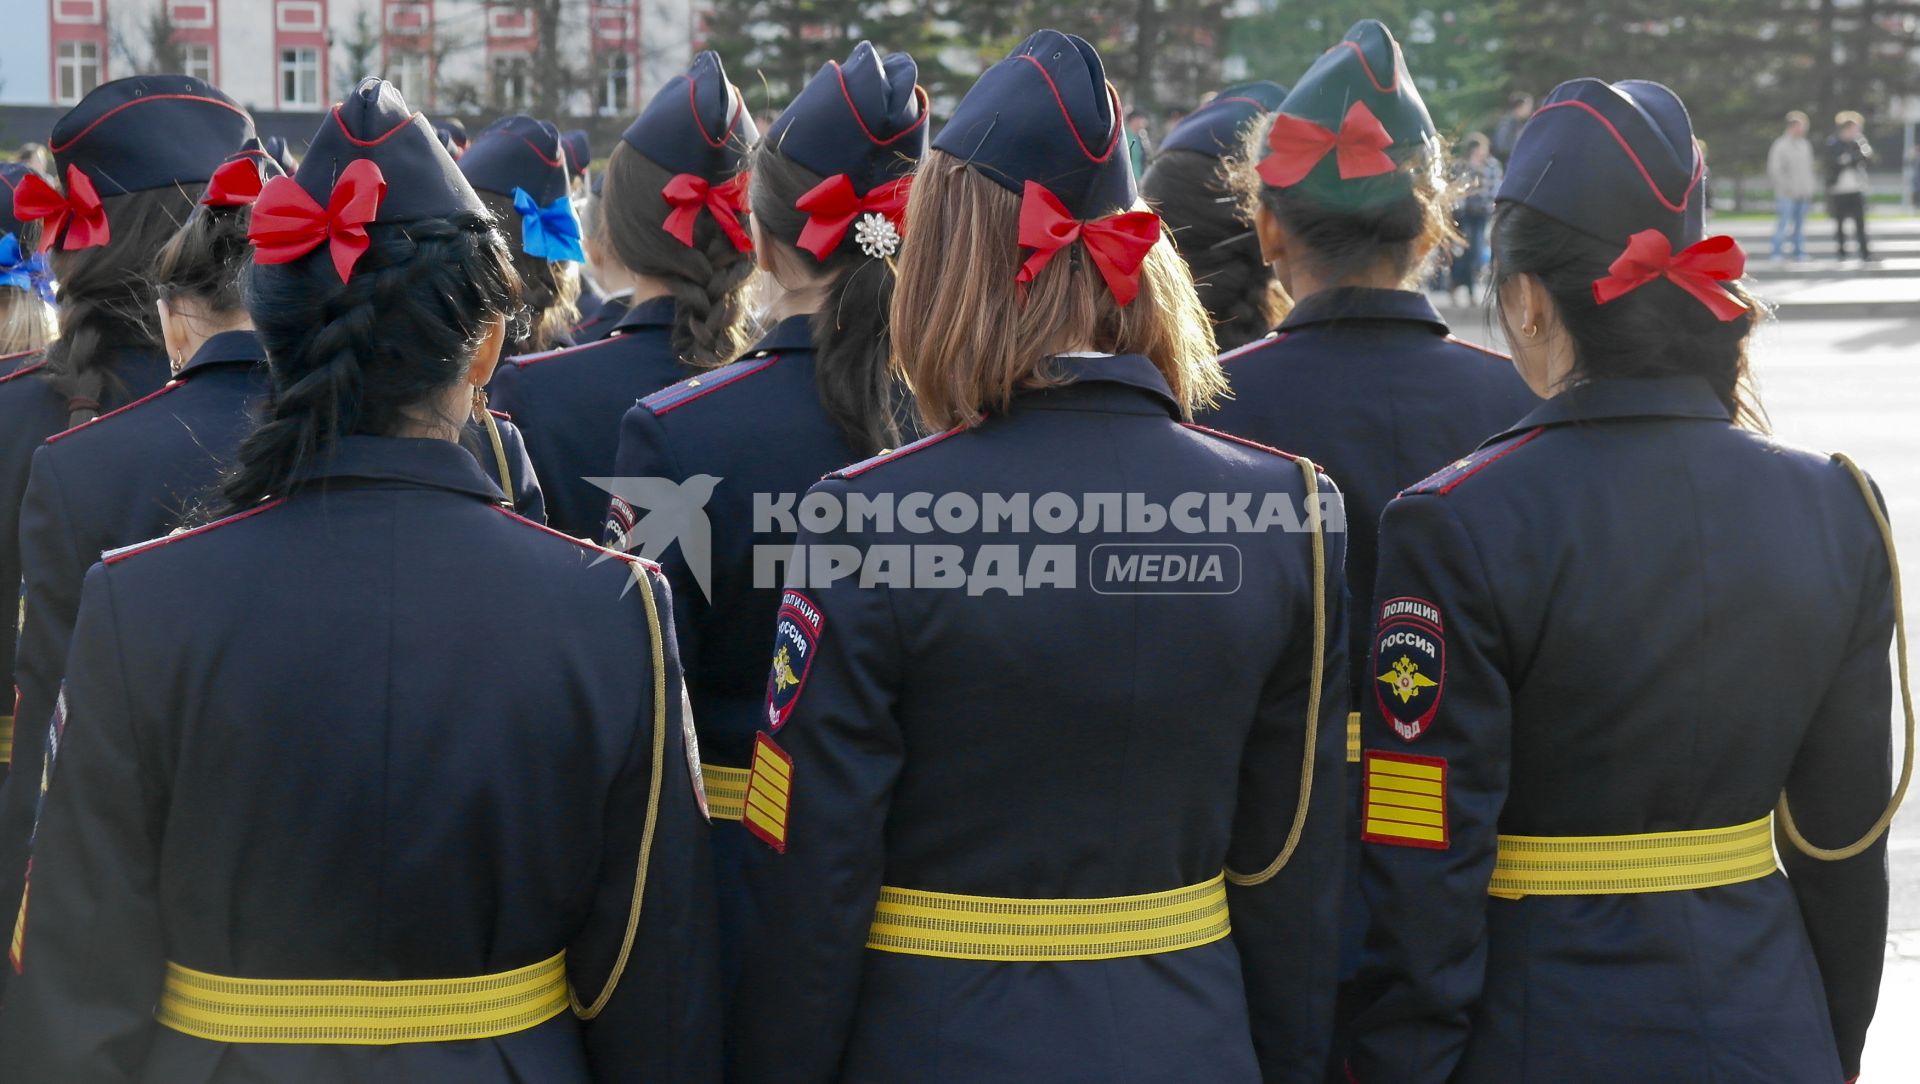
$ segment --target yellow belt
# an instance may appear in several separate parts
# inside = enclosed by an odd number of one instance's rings
[[[1231,932],[1223,874],[1199,884],[1151,894],[1093,899],[1024,899],[958,895],[882,886],[866,947],[882,951],[959,959],[1012,962],[1091,960],[1172,952],[1220,940]]]
[[[0,716],[0,764],[10,764],[14,737],[15,721],[14,715]]]
[[[749,769],[728,767],[702,763],[702,772],[710,816],[716,820],[739,821],[744,816],[745,800],[750,773]]]
[[[1492,896],[1514,899],[1529,895],[1585,895],[1680,891],[1720,886],[1763,878],[1776,871],[1770,816],[1740,825],[1713,829],[1629,835],[1583,837],[1499,836],[1496,865],[1488,891]]]
[[[1349,764],[1356,764],[1362,760],[1361,716],[1361,712],[1350,712],[1347,718],[1346,737],[1346,759]]]
[[[155,1019],[169,1028],[204,1039],[229,1043],[372,1045],[463,1040],[499,1036],[529,1029],[559,1014],[570,1005],[564,951],[544,961],[512,971],[469,978],[385,981],[335,980],[265,980],[223,977],[169,964]]]

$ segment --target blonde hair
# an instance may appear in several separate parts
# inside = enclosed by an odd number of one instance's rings
[[[58,337],[57,311],[31,290],[0,287],[0,356],[43,350]]]
[[[983,410],[1004,410],[1016,392],[1063,382],[1045,364],[1053,354],[1081,349],[1146,355],[1164,376],[1184,417],[1215,401],[1228,387],[1217,361],[1214,334],[1187,267],[1164,232],[1140,266],[1139,294],[1128,306],[1118,304],[1089,258],[1074,249],[1062,250],[1029,285],[1014,282],[1023,257],[1017,241],[1020,197],[937,149],[922,163],[912,187],[892,306],[893,359],[911,387],[923,419],[936,430],[972,423]]]

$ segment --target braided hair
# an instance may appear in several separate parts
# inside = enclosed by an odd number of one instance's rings
[[[825,305],[809,319],[816,358],[815,387],[823,407],[852,450],[864,458],[900,443],[899,419],[906,396],[905,387],[891,366],[890,312],[895,276],[888,260],[868,257],[849,237],[824,261],[774,238],[797,238],[809,220],[794,204],[825,179],[791,160],[766,141],[752,151],[752,211],[777,260],[798,262],[829,281]]]
[[[524,327],[516,320],[516,331],[525,331],[509,339],[502,356],[544,352],[566,344],[566,333],[579,322],[580,271],[577,264],[570,261],[557,262],[526,254],[520,245],[508,240],[515,270],[521,282],[525,307]],[[510,198],[490,191],[477,191],[478,197],[500,223],[515,223],[519,217]]]
[[[102,201],[112,238],[105,246],[53,252],[51,263],[59,283],[60,338],[48,348],[46,374],[54,390],[68,405],[70,427],[99,415],[102,401],[121,384],[111,367],[111,347],[136,347],[158,352],[163,349],[152,282],[147,273],[149,261],[191,215],[200,188],[166,187],[105,197]]]
[[[459,381],[495,319],[511,315],[519,305],[519,285],[505,241],[487,217],[466,212],[449,217],[368,226],[369,247],[344,284],[325,255],[252,268],[247,303],[270,359],[271,385],[264,423],[239,448],[236,465],[220,490],[229,512],[286,492],[306,466],[348,434],[388,435],[403,427],[409,409],[433,399]]]
[[[201,205],[160,249],[153,263],[148,277],[156,298],[172,305],[178,298],[189,298],[201,305],[210,316],[228,316],[240,313],[244,306],[244,279],[251,262],[252,250],[247,238],[252,206],[244,205]]]
[[[624,141],[616,143],[606,166],[597,215],[606,228],[606,238],[618,260],[632,273],[656,279],[668,287],[676,305],[671,341],[674,352],[683,362],[703,369],[728,363],[749,347],[752,328],[747,302],[754,265],[751,254],[738,251],[718,224],[703,211],[695,221],[691,248],[668,234],[663,226],[670,210],[661,192],[673,176]]]
[[[1198,295],[1211,317],[1220,350],[1230,350],[1269,333],[1284,317],[1289,302],[1270,265],[1263,259],[1249,208],[1231,188],[1230,162],[1193,151],[1177,149],[1159,153],[1141,181],[1141,194],[1164,220],[1181,256],[1192,270]],[[1232,160],[1243,161],[1252,154],[1249,147]]]
[[[0,356],[44,349],[58,334],[56,312],[33,287],[0,286]],[[28,220],[17,225],[13,232],[23,254],[33,253],[42,235],[41,220]],[[0,198],[5,198],[5,193],[0,191]]]

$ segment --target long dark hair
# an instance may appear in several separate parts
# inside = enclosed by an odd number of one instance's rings
[[[671,346],[684,363],[703,368],[728,363],[746,349],[751,331],[746,287],[754,268],[751,254],[738,252],[717,223],[703,211],[695,221],[692,248],[681,244],[662,227],[670,209],[661,193],[673,176],[624,141],[619,141],[608,159],[597,210],[614,254],[629,271],[657,279],[668,287],[676,304]]]
[[[1739,424],[1763,432],[1768,425],[1751,385],[1747,344],[1764,308],[1741,283],[1728,283],[1732,293],[1750,306],[1748,312],[1730,321],[1720,321],[1698,300],[1664,278],[1652,281],[1602,306],[1594,300],[1593,283],[1607,275],[1623,246],[1593,237],[1523,205],[1509,202],[1497,208],[1492,231],[1494,297],[1501,287],[1520,274],[1535,275],[1550,296],[1574,350],[1574,380],[1681,375],[1704,376]]]
[[[503,355],[543,352],[562,345],[567,331],[579,322],[580,275],[577,265],[571,262],[555,262],[526,254],[517,241],[519,217],[510,198],[490,191],[478,191],[478,196],[507,233],[514,268],[520,279],[525,310],[524,332],[507,343]]]
[[[831,277],[825,305],[810,317],[810,326],[816,357],[815,386],[822,405],[851,448],[863,458],[900,443],[899,418],[906,391],[891,366],[890,310],[895,275],[887,260],[871,258],[848,240],[824,261],[776,239],[797,238],[809,219],[794,204],[824,179],[762,142],[753,151],[752,209],[765,239],[781,245],[780,259],[799,261]]]
[[[160,248],[150,270],[150,282],[157,299],[171,303],[175,298],[188,297],[202,305],[213,315],[237,314],[244,306],[244,280],[252,259],[247,234],[251,207],[246,205],[199,206],[180,229]]]
[[[59,281],[60,338],[48,347],[46,372],[54,390],[66,401],[71,426],[96,416],[110,389],[117,390],[120,378],[110,368],[109,346],[132,346],[163,350],[148,263],[190,216],[201,187],[170,186],[102,198],[111,238],[107,245],[69,251],[55,249],[50,263]]]
[[[1232,192],[1229,162],[1193,151],[1173,150],[1157,155],[1141,182],[1141,194],[1163,218],[1179,252],[1193,273],[1196,289],[1212,320],[1219,348],[1225,352],[1269,333],[1285,315],[1288,300],[1271,267],[1263,258],[1249,207]]]
[[[1456,189],[1439,166],[1450,154],[1445,141],[1436,137],[1427,149],[1415,153],[1399,167],[1406,191],[1378,205],[1361,207],[1333,207],[1309,194],[1305,185],[1282,188],[1262,184],[1256,170],[1257,154],[1237,168],[1240,190],[1253,192],[1259,201],[1307,251],[1289,254],[1290,260],[1310,266],[1323,281],[1338,282],[1355,278],[1386,262],[1403,282],[1412,283],[1424,255],[1461,240],[1451,216]]]
[[[344,284],[324,252],[281,265],[254,265],[247,303],[270,359],[271,389],[264,423],[240,446],[236,466],[220,488],[229,511],[244,509],[269,496],[283,494],[305,466],[346,434],[390,435],[402,425],[408,409],[432,398],[460,380],[493,319],[517,310],[519,286],[504,239],[485,216],[464,213],[453,217],[367,227],[370,245]]]

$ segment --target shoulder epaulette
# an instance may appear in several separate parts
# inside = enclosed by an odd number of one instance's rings
[[[1257,352],[1262,349],[1284,341],[1288,336],[1289,332],[1273,332],[1221,354],[1217,359],[1220,364],[1225,364]]]
[[[1222,440],[1273,455],[1296,463],[1300,457],[1295,454],[1230,433],[1191,422],[1182,423],[1185,428]],[[1318,473],[1325,474],[1324,467],[1316,463],[1315,468]]]
[[[1420,482],[1403,490],[1401,494],[1447,494],[1467,479],[1534,439],[1542,432],[1543,426],[1484,447],[1454,462]]]
[[[44,443],[52,445],[76,433],[89,429],[153,400],[183,385],[184,381],[172,380],[147,395],[91,419],[78,425],[49,436]]]
[[[505,363],[517,369],[523,369],[544,362],[564,357],[568,357],[618,341],[618,337],[610,337],[589,343],[560,347],[546,351],[515,356],[507,359]]]
[[[512,416],[510,413],[495,409],[488,408],[488,413],[498,420],[511,422]]]
[[[717,369],[684,379],[642,399],[641,404],[658,417],[701,397],[768,368],[778,361],[780,356],[776,355],[743,359]]]
[[[966,423],[914,441],[895,449],[887,450],[866,459],[827,474],[824,478],[837,478],[844,479],[856,477],[876,467],[932,446],[972,427],[979,419],[972,423]]]
[[[1510,355],[1458,337],[1452,334],[1443,335],[1444,342],[1470,349],[1486,355],[1491,358],[1510,364],[1513,360]]]
[[[32,355],[37,352],[33,350],[26,350],[8,354],[0,355],[0,364],[15,361]]]
[[[45,358],[39,361],[24,365],[10,373],[0,374],[0,385],[41,370],[47,365]]]
[[[278,498],[247,510],[194,528],[177,530],[162,537],[106,551],[102,555],[102,561],[110,565],[135,555],[159,548],[230,525],[272,509],[284,503],[285,498]]]
[[[654,573],[660,573],[660,565],[637,555],[608,548],[585,539],[570,535],[521,515],[501,505],[491,505],[496,511],[525,526],[574,544],[585,550],[600,556],[616,558]]]

